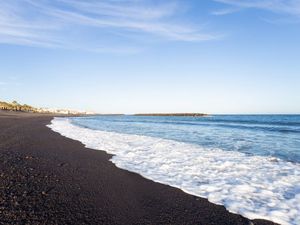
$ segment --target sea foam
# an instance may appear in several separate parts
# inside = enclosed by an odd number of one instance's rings
[[[259,156],[251,156],[238,152],[204,148],[200,146],[164,139],[144,136],[94,130],[73,125],[67,118],[54,118],[49,126],[54,131],[64,136],[81,142],[88,148],[102,150],[114,155],[111,160],[117,167],[137,173],[149,179],[181,189],[187,193],[206,198],[213,203],[223,205],[230,211],[244,216],[251,219],[267,219],[285,225],[300,225],[300,164],[293,163],[274,158]]]

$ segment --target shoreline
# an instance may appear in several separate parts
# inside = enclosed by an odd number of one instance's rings
[[[154,182],[134,173],[117,168],[110,160],[112,156],[102,151],[85,148],[80,142],[68,139],[54,132],[47,126],[55,115],[38,115],[34,114],[5,112],[0,111],[0,153],[2,161],[0,165],[0,197],[0,210],[1,214],[0,223],[11,224],[27,223],[32,224],[124,224],[206,224],[230,225],[237,224],[251,224],[249,220],[239,215],[230,213],[222,206],[208,202],[208,200],[190,195],[176,188]],[[275,223],[263,220],[253,220],[252,223],[256,225],[270,225]]]

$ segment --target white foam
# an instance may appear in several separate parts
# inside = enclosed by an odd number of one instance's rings
[[[114,155],[111,160],[117,167],[138,173],[151,180],[179,188],[188,193],[205,198],[214,203],[224,205],[229,211],[240,214],[251,219],[267,219],[285,225],[289,224],[294,225],[300,225],[300,165],[277,159],[259,156],[249,156],[242,153],[217,149],[206,149],[199,146],[163,139],[144,136],[124,134],[94,130],[73,125],[67,118],[55,118],[49,127],[64,136],[81,142],[88,148],[103,150]]]

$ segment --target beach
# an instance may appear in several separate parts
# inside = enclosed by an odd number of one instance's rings
[[[45,125],[49,125],[54,115],[49,115],[0,111],[0,224],[147,224],[175,224],[182,225],[186,224],[221,225],[240,225],[245,224],[266,225],[275,223],[262,220],[250,220],[239,215],[228,212],[223,206],[213,204],[202,198],[189,195],[176,188],[154,182],[134,173],[117,168],[110,160],[112,156],[104,152],[86,148],[80,142],[68,139],[52,131]]]

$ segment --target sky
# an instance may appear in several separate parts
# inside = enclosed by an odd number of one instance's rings
[[[17,101],[40,107],[63,108],[94,111],[99,113],[194,112],[230,114],[283,113],[300,114],[300,0],[8,0],[0,0],[0,100]]]

